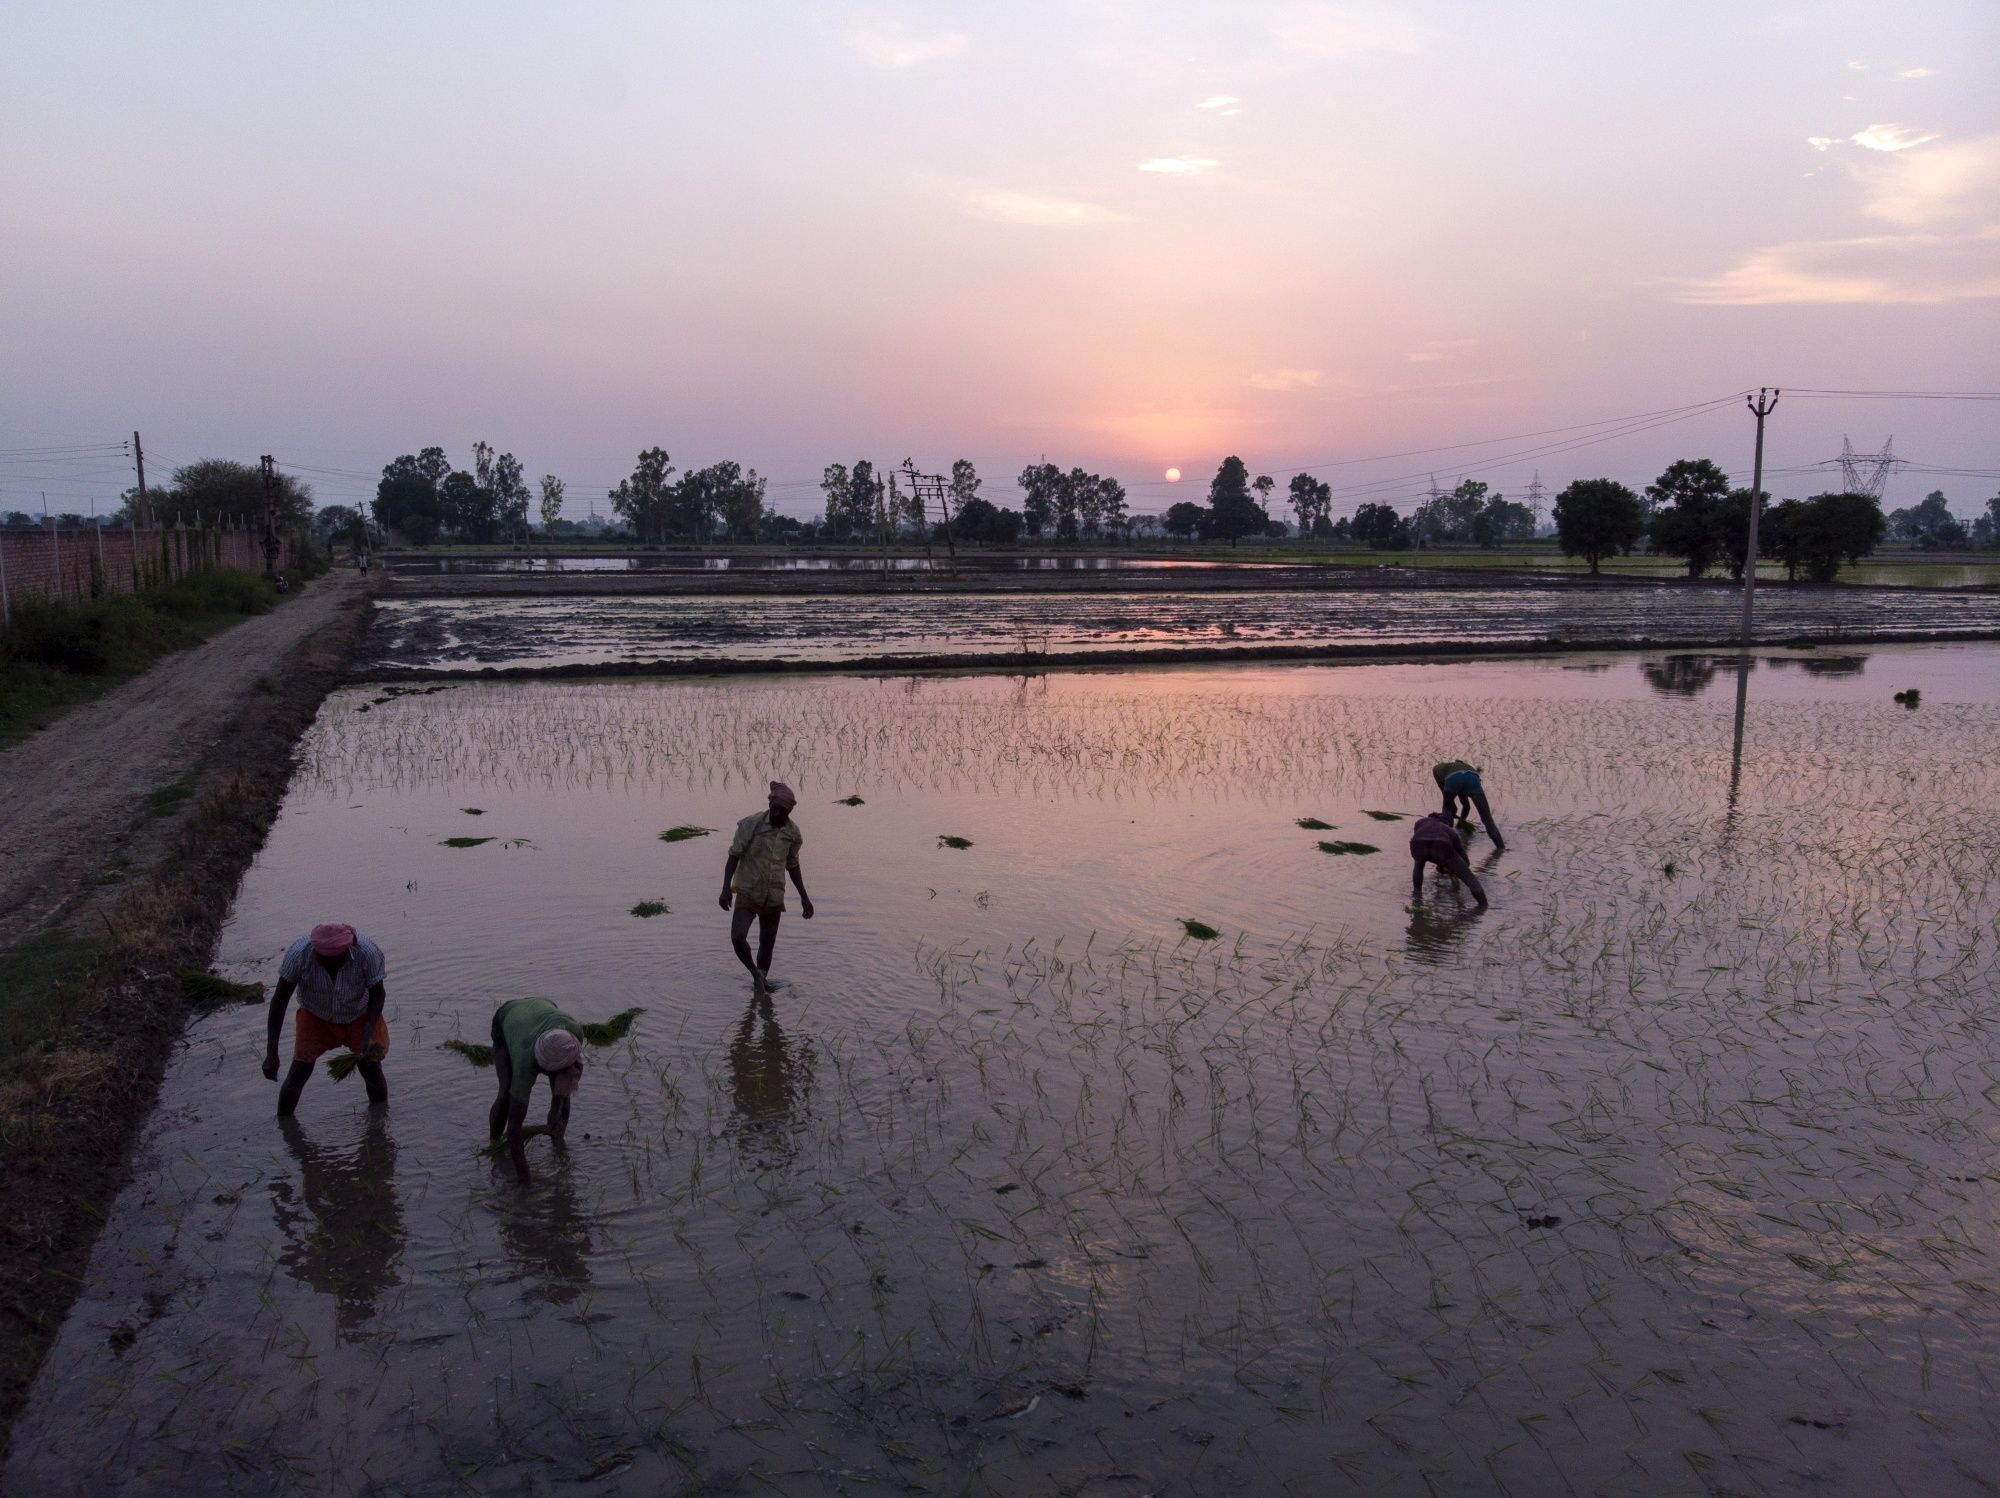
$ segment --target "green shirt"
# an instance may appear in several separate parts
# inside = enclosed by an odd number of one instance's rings
[[[545,998],[530,997],[506,1001],[496,1011],[494,1023],[496,1037],[504,1042],[510,1065],[509,1092],[511,1100],[525,1105],[530,1099],[535,1079],[540,1073],[534,1061],[534,1046],[537,1039],[549,1028],[562,1028],[582,1039],[581,1029],[576,1021],[559,1010],[553,1002]]]

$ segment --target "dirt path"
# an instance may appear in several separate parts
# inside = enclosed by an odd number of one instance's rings
[[[164,789],[193,768],[258,689],[257,680],[278,669],[288,651],[334,619],[363,586],[354,573],[335,572],[315,582],[304,595],[158,664],[0,755],[0,946],[18,940],[71,905],[91,877],[143,834],[149,793]]]

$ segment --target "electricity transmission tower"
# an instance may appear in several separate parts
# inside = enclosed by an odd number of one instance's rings
[[[1532,515],[1535,533],[1539,535],[1542,523],[1543,504],[1547,488],[1539,478],[1539,470],[1536,470],[1526,493],[1527,503]]]
[[[1893,436],[1886,438],[1880,453],[1855,453],[1849,439],[1844,436],[1842,451],[1838,460],[1842,473],[1845,492],[1865,494],[1880,500],[1892,468],[1901,461],[1893,453]]]

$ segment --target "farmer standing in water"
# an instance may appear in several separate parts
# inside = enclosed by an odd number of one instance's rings
[[[384,954],[376,944],[345,923],[318,924],[285,951],[268,1014],[268,1045],[262,1071],[268,1080],[277,1080],[280,1042],[287,1005],[296,991],[300,1003],[295,1020],[293,1062],[279,1093],[278,1116],[290,1117],[319,1056],[341,1046],[361,1056],[358,1066],[371,1104],[386,1105],[388,1093],[381,1065],[390,1044],[383,1012],[386,999]]]
[[[580,1025],[549,999],[532,997],[505,1001],[494,1012],[491,1035],[499,1093],[489,1113],[489,1139],[498,1140],[505,1129],[509,1155],[518,1179],[525,1184],[530,1180],[524,1148],[524,1120],[537,1077],[549,1076],[551,1099],[547,1127],[554,1142],[562,1144],[570,1114],[571,1101],[580,1084],[583,1066]]]
[[[752,974],[755,993],[764,994],[779,986],[768,976],[778,929],[785,906],[785,881],[788,876],[799,892],[802,917],[811,920],[815,910],[804,885],[799,860],[803,837],[791,816],[797,797],[787,785],[773,780],[769,786],[768,809],[740,820],[730,846],[719,903],[724,910],[733,909],[730,938],[737,957]],[[754,959],[747,938],[753,917],[760,927],[759,945]]]
[[[1463,841],[1447,812],[1428,813],[1414,825],[1409,850],[1413,860],[1412,902],[1421,902],[1423,878],[1426,864],[1435,864],[1440,870],[1469,885],[1478,905],[1485,909],[1489,902],[1481,882],[1471,869]]]
[[[1443,814],[1448,818],[1455,814],[1462,817],[1471,809],[1476,808],[1486,831],[1493,841],[1495,848],[1504,850],[1505,842],[1496,824],[1484,790],[1479,770],[1460,759],[1433,765],[1433,777],[1443,795]]]

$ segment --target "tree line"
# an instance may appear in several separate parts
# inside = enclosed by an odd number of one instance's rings
[[[1575,481],[1559,494],[1554,511],[1557,540],[1564,554],[1583,558],[1595,575],[1605,557],[1629,554],[1644,539],[1655,553],[1680,558],[1693,579],[1720,565],[1741,580],[1749,541],[1750,489],[1732,487],[1726,474],[1710,459],[1683,459],[1672,464],[1640,495],[1616,480],[1601,478]],[[1783,563],[1789,578],[1831,583],[1843,565],[1856,563],[1879,547],[1887,527],[1878,499],[1865,494],[1838,492],[1772,503],[1766,491],[1755,496],[1759,506],[1758,557]]]

